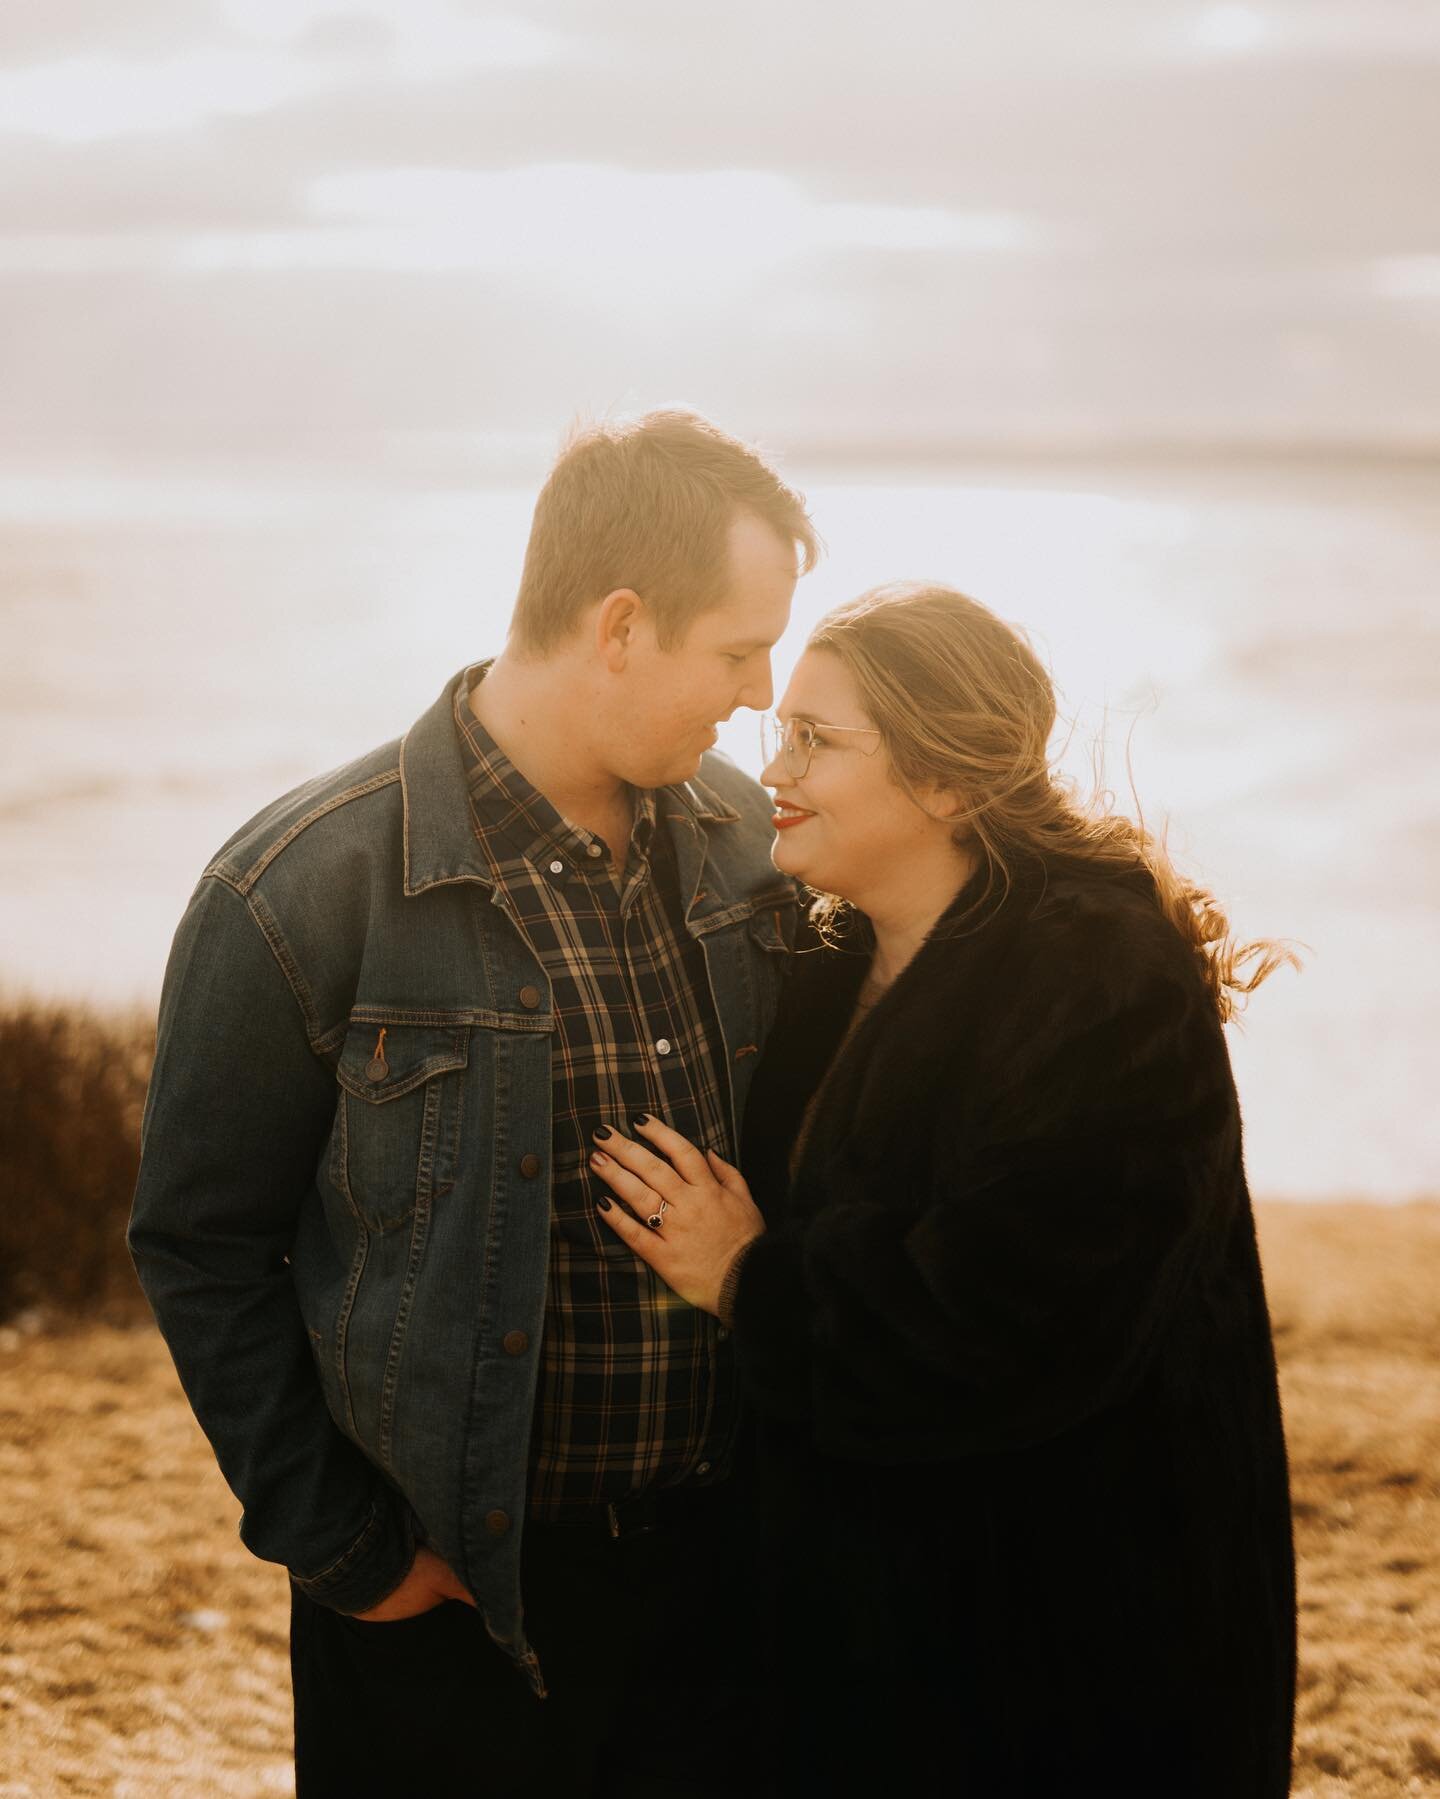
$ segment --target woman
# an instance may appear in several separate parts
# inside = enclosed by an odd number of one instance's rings
[[[760,1486],[773,1540],[775,1686],[788,1791],[861,1791],[886,1778],[1001,1799],[1098,1793],[1110,1799],[1276,1799],[1288,1791],[1294,1680],[1294,1586],[1285,1454],[1273,1354],[1222,1021],[1285,956],[1272,945],[1235,946],[1214,899],[1176,874],[1158,843],[1123,818],[1082,809],[1046,760],[1056,710],[1050,680],[1023,640],[981,607],[947,588],[884,588],[830,614],[815,631],[779,709],[784,743],[763,774],[777,794],[775,863],[821,894],[819,947],[801,956],[753,1088],[740,1173],[649,1118],[603,1136],[593,1167],[625,1205],[599,1199],[606,1221],[686,1299],[729,1322],[757,1421]]]

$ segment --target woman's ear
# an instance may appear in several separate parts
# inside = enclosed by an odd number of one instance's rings
[[[937,786],[926,786],[915,789],[915,799],[923,811],[938,822],[959,823],[969,811],[968,800],[956,789]]]

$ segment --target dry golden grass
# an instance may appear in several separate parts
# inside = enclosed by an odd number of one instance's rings
[[[1387,1208],[1294,1205],[1260,1208],[1261,1237],[1282,1371],[1299,1563],[1301,1658],[1296,1792],[1310,1799],[1440,1792],[1440,1611],[1436,1591],[1440,1534],[1440,1205]]]
[[[250,1559],[235,1535],[237,1511],[179,1390],[163,1344],[153,1328],[95,1324],[53,1335],[0,1331],[0,1795],[5,1799],[51,1799],[52,1795],[104,1795],[132,1799],[292,1793],[285,1587],[284,1573]]]
[[[143,1030],[32,1014],[0,1021],[0,1070],[15,1070],[17,1046],[71,1083],[37,1111],[0,1074],[0,1181],[5,1181],[0,1323],[0,1799],[47,1799],[56,1794],[148,1799],[290,1792],[285,1577],[248,1557],[236,1538],[236,1508],[189,1413],[157,1334],[135,1316],[120,1236],[133,1173],[133,1137],[148,1047]],[[1375,1799],[1440,1791],[1440,1613],[1433,1583],[1440,1547],[1440,1206],[1263,1206],[1260,1230],[1280,1354],[1296,1506],[1302,1640],[1296,1799]],[[30,1143],[16,1147],[16,1123],[30,1127]]]

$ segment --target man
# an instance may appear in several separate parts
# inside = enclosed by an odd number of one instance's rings
[[[744,1507],[730,1348],[716,1319],[679,1303],[596,1217],[586,1154],[604,1119],[653,1111],[729,1158],[794,929],[795,893],[770,862],[770,801],[711,748],[720,719],[772,703],[769,655],[818,546],[801,501],[753,452],[690,413],[660,412],[572,440],[540,493],[510,633],[500,657],[461,672],[404,738],[279,800],[233,836],[204,874],[178,931],[165,982],[130,1247],[190,1400],[243,1507],[243,1541],[290,1570],[298,1793],[717,1794],[756,1788],[726,1763],[745,1744],[744,1683],[755,1656],[740,1602]]]

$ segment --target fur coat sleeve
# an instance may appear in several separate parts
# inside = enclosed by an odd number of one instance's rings
[[[1128,1396],[1167,1337],[1182,1297],[1218,1255],[1244,1201],[1236,1101],[1219,1023],[1192,954],[1144,891],[1095,878],[1052,881],[1041,899],[1009,904],[968,935],[934,935],[846,1047],[828,1076],[801,1162],[774,1229],[746,1256],[735,1292],[736,1346],[756,1405],[808,1425],[817,1449],[885,1464],[1011,1450],[1052,1439]],[[788,1068],[825,1059],[812,1040],[838,976],[822,955],[797,983],[772,1047]],[[781,1143],[794,1136],[793,1108],[769,1122]],[[776,1141],[758,1147],[774,1164]]]

